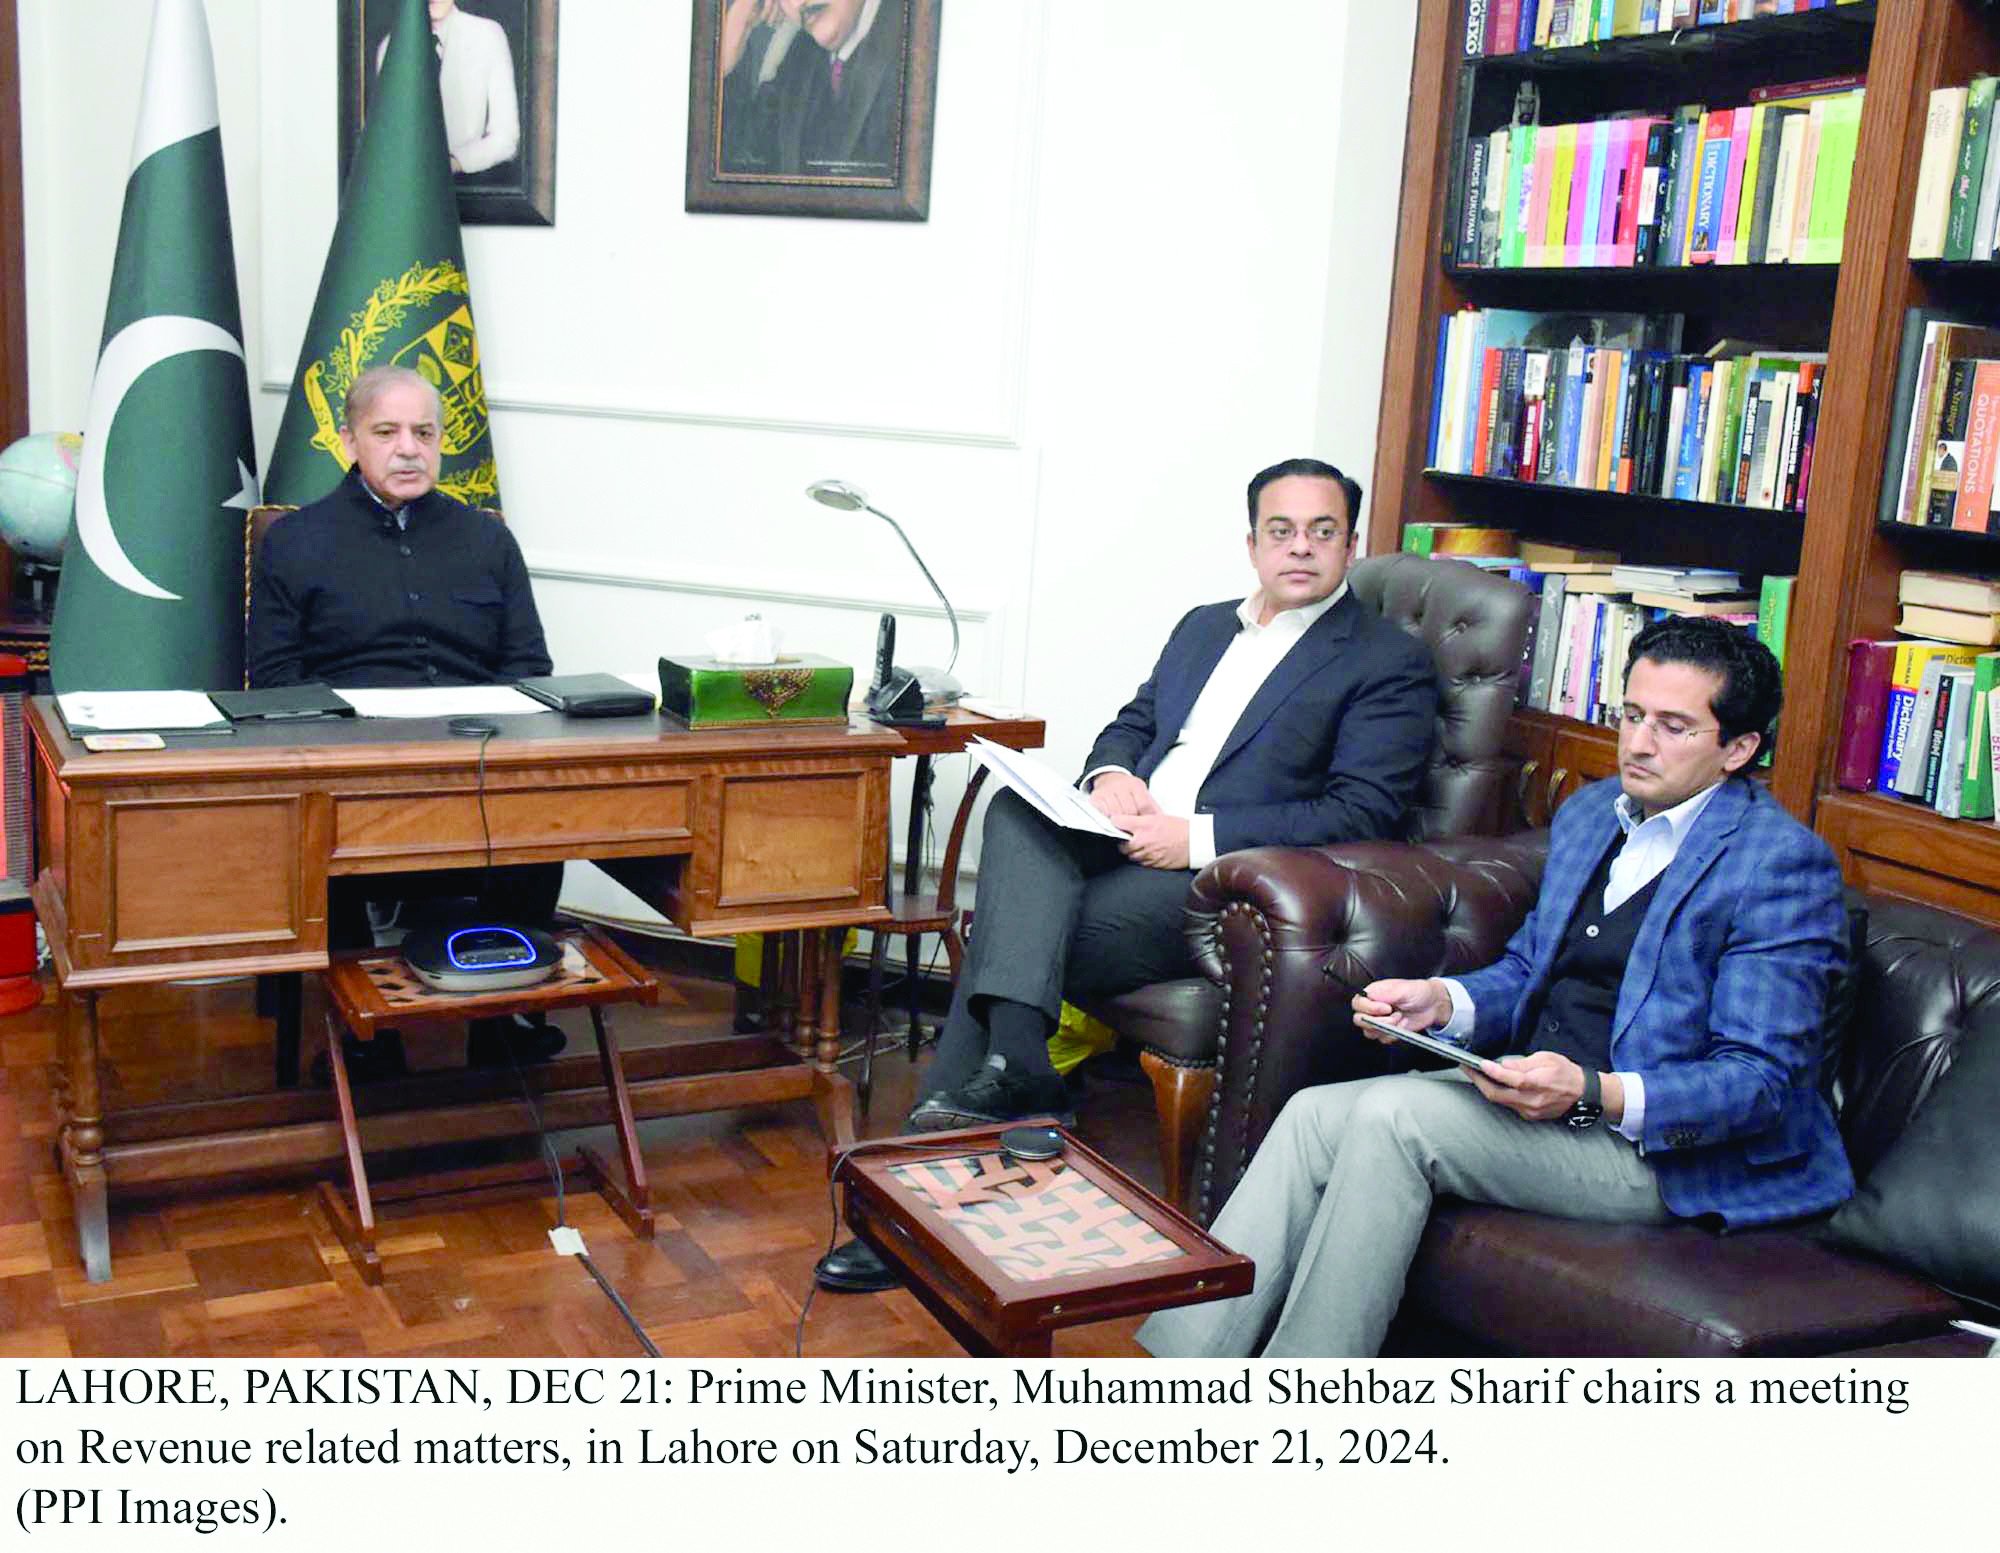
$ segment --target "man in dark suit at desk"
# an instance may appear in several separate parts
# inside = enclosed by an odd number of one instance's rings
[[[1066,1091],[1045,1050],[1063,1001],[1087,1001],[1194,973],[1182,930],[1185,899],[1197,871],[1222,853],[1261,845],[1315,845],[1395,836],[1431,750],[1437,701],[1434,667],[1423,644],[1365,607],[1346,587],[1361,492],[1356,482],[1319,460],[1293,459],[1261,471],[1249,482],[1247,551],[1260,587],[1247,598],[1197,607],[1175,626],[1151,676],[1096,740],[1081,780],[1095,806],[1129,835],[1123,843],[1050,825],[1010,792],[991,803],[983,831],[976,931],[910,1127],[937,1130],[1069,1111]],[[886,1286],[886,1268],[856,1241],[831,1253],[819,1270],[826,1287],[862,1289]]]
[[[552,670],[520,547],[504,525],[438,491],[442,406],[436,389],[415,371],[386,365],[361,374],[346,395],[341,436],[352,465],[332,494],[278,520],[263,538],[253,572],[247,650],[252,689],[320,682],[339,688],[420,687],[506,683]],[[329,882],[329,936],[335,949],[367,945],[366,899],[477,898],[482,916],[541,925],[552,918],[563,879],[561,864],[530,864]],[[562,1046],[561,1032],[543,1027],[513,1039],[515,1056],[546,1057]],[[471,1047],[474,1060],[505,1060],[489,1022],[482,1022]]]

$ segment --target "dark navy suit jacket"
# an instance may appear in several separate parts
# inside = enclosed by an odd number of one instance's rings
[[[1264,681],[1230,734],[1197,795],[1196,811],[1214,816],[1216,854],[1259,845],[1313,845],[1395,837],[1433,749],[1437,679],[1425,644],[1384,620],[1349,592],[1315,621]],[[1202,689],[1241,626],[1236,601],[1199,606],[1178,622],[1148,680],[1098,737],[1083,770],[1117,765],[1148,781],[1176,739]]]

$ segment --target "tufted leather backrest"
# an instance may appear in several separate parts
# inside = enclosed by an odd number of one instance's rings
[[[1968,1040],[2000,1041],[2000,934],[1949,911],[1871,893],[1863,967],[1841,1063],[1841,1130],[1856,1175],[1864,1179],[1919,1109]]]
[[[1406,825],[1410,840],[1426,840],[1491,833],[1498,828],[1504,779],[1509,765],[1503,754],[1505,731],[1515,703],[1534,599],[1521,585],[1460,560],[1397,554],[1364,558],[1348,575],[1355,595],[1386,619],[1423,640],[1432,652],[1441,691],[1432,757]]]

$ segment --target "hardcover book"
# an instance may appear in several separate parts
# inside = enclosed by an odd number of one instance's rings
[[[1847,662],[1847,685],[1834,778],[1839,787],[1855,791],[1869,791],[1875,789],[1882,745],[1883,725],[1894,669],[1897,640],[1856,640],[1849,643]]]

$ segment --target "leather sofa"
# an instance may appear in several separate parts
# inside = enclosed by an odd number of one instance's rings
[[[1919,1275],[1840,1246],[1822,1220],[1721,1235],[1694,1223],[1655,1227],[1591,1225],[1444,1198],[1433,1212],[1390,1337],[1389,1352],[1425,1354],[1721,1356],[1979,1352],[1985,1345],[1951,1330],[1950,1320],[1982,1313]],[[1524,915],[1539,885],[1547,832],[1410,847],[1367,845],[1235,853],[1203,872],[1190,907],[1190,942],[1225,1003],[1216,1098],[1201,1145],[1191,1211],[1211,1221],[1292,1091],[1405,1066],[1400,1053],[1352,1034],[1347,1012],[1351,987],[1381,976],[1454,974],[1491,962]],[[1825,1078],[1857,1176],[1865,1181],[1969,1042],[2000,1042],[2000,935],[1949,912],[1888,897],[1850,892],[1856,968],[1836,989],[1828,1027],[1836,1032]]]

